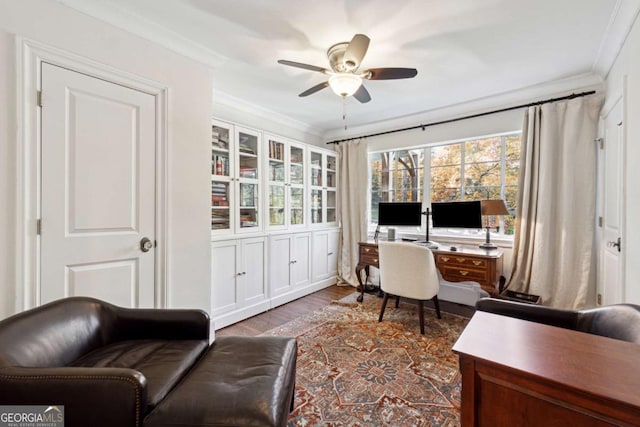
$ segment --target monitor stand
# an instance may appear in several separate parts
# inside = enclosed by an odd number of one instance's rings
[[[425,246],[430,249],[435,250],[433,249],[438,249],[439,245],[439,243],[432,241],[419,241],[415,243]]]

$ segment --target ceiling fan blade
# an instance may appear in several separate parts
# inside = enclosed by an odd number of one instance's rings
[[[285,60],[278,60],[277,62],[280,64],[286,65],[298,68],[324,73],[328,71],[327,69],[320,67],[308,64]]]
[[[364,85],[361,85],[358,89],[353,95],[358,101],[362,103],[366,103],[370,101],[371,97]]]
[[[351,41],[348,46],[344,54],[343,59],[345,66],[349,69],[354,70],[358,68],[362,61],[367,51],[369,45],[370,39],[366,35],[360,34],[356,34]]]
[[[375,68],[367,70],[370,74],[367,78],[370,80],[382,80],[399,79],[412,78],[417,75],[417,70],[413,68]]]
[[[324,82],[314,86],[307,90],[299,94],[299,97],[304,97],[310,95],[319,91],[329,86],[329,82]]]

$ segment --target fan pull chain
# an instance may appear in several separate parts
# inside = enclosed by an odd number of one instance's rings
[[[341,98],[342,98],[343,113],[342,117],[344,124],[344,129],[345,131],[349,128],[348,127],[346,119],[347,114],[346,113],[346,96],[342,96]]]

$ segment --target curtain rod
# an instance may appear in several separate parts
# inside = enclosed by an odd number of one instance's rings
[[[426,127],[450,123],[484,116],[508,111],[554,102],[565,100],[568,100],[589,95],[595,94],[596,90],[578,93],[575,93],[562,97],[548,99],[510,107],[461,117],[445,120],[409,127],[360,136],[331,141],[325,144],[338,144],[342,142],[352,141],[357,139],[377,136],[417,129],[421,129],[424,131]]]

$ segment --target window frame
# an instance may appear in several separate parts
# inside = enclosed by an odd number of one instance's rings
[[[454,165],[460,167],[460,190],[464,201],[465,178],[465,166],[473,162],[465,162],[466,143],[468,142],[499,137],[501,146],[499,163],[500,167],[500,198],[504,200],[506,187],[513,187],[513,184],[506,184],[507,149],[507,138],[516,135],[521,136],[522,131],[509,131],[495,134],[465,138],[451,141],[431,143],[424,145],[372,151],[368,153],[368,172],[369,180],[368,185],[369,195],[367,216],[369,233],[373,233],[378,225],[372,221],[372,203],[373,195],[372,184],[373,172],[372,167],[374,156],[383,153],[395,153],[414,150],[423,150],[423,178],[419,183],[419,187],[423,195],[422,205],[425,212],[427,204],[425,200],[431,200],[431,160],[432,148],[453,145],[461,145],[460,163]],[[433,229],[429,224],[429,235],[431,240],[440,238],[449,242],[457,242],[466,243],[485,240],[486,234],[486,229],[475,230],[459,229]],[[514,234],[505,234],[504,218],[499,216],[499,231],[491,230],[491,240],[504,246],[512,246]],[[419,229],[411,227],[401,227],[398,231],[402,236],[424,239],[427,231],[425,227],[426,222],[424,217]],[[395,193],[396,189],[390,186],[387,194]],[[392,174],[389,173],[389,182],[393,181]],[[393,171],[390,163],[388,171]]]

